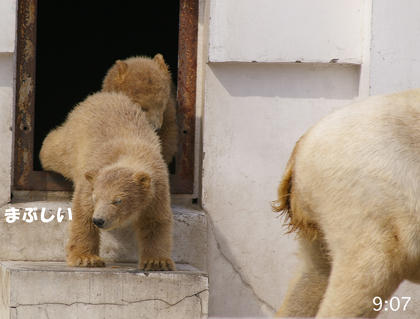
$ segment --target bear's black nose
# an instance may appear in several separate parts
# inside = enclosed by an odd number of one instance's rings
[[[98,218],[93,218],[93,222],[95,226],[96,225],[98,228],[102,228],[104,226],[105,222],[105,220]]]

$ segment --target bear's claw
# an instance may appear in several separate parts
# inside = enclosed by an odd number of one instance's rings
[[[96,255],[78,255],[74,256],[70,256],[67,258],[67,262],[68,266],[79,267],[104,267],[105,263],[103,259]]]
[[[153,259],[148,259],[144,260],[139,263],[139,269],[147,271],[175,271],[176,269],[175,263],[174,263],[172,259],[168,258],[157,258]]]

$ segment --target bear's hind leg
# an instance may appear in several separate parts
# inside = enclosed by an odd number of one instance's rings
[[[105,266],[105,262],[99,256],[99,248],[100,238],[99,229],[92,223],[93,205],[90,203],[91,199],[86,196],[86,192],[81,191],[81,188],[76,186],[74,193],[72,204],[72,212],[73,218],[70,223],[69,232],[69,238],[67,246],[67,263],[69,266],[100,267]]]
[[[291,282],[286,297],[275,317],[315,317],[328,284],[328,279],[330,272],[330,264],[324,239],[319,231],[319,237],[312,241],[307,238],[299,238],[301,265],[295,277]]]
[[[316,318],[354,318],[358,317],[371,318],[376,318],[379,312],[374,310],[375,306],[372,300],[376,297],[380,297],[383,302],[391,296],[403,279],[402,271],[403,267],[399,262],[398,253],[394,255],[387,252],[386,241],[376,242],[370,240],[370,249],[365,248],[369,245],[357,245],[357,247],[365,249],[357,251],[354,249],[355,243],[348,244],[353,248],[348,249],[342,248],[338,255],[333,255],[332,267],[328,287]],[[383,252],[378,252],[378,247],[384,248]]]

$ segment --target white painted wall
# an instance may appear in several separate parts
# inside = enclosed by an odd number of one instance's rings
[[[362,71],[361,63],[365,60],[365,33],[371,26],[366,24],[366,1],[318,1],[302,0],[296,1],[254,0],[230,1],[211,0],[209,6],[208,62],[205,72],[205,97],[203,121],[203,161],[202,202],[209,219],[208,271],[210,278],[210,316],[272,316],[281,304],[297,261],[294,255],[296,246],[292,236],[283,235],[282,221],[271,211],[270,202],[276,199],[277,187],[290,154],[298,138],[321,117],[359,97],[360,84],[367,83],[368,73]],[[329,62],[338,58],[338,65]],[[295,63],[295,61],[312,62],[318,63]]]
[[[420,87],[420,2],[413,0],[402,0],[397,2],[392,0],[373,0],[371,53],[370,74],[370,95],[386,94],[413,88]],[[394,312],[389,310],[380,314],[379,318],[388,318],[392,319],[405,318],[420,318],[420,286],[405,281],[393,295],[397,297],[411,297],[411,301],[407,306],[407,312]]]
[[[372,13],[372,0],[359,1],[263,0],[206,0],[208,35],[207,62],[204,73],[205,89],[203,107],[203,156],[202,203],[209,219],[207,268],[210,280],[210,316],[272,316],[281,304],[297,261],[294,254],[296,246],[292,236],[284,235],[282,223],[271,210],[270,202],[276,198],[277,187],[288,159],[296,141],[309,127],[331,111],[373,93],[384,93],[420,85],[417,51],[420,47],[419,6],[415,0],[407,0],[396,3],[391,0],[374,0]],[[420,298],[420,287],[404,283],[396,296],[411,296],[414,302],[407,313],[382,313],[380,318],[419,318],[416,307]],[[333,58],[345,64],[329,63]],[[294,63],[297,59],[305,63]]]
[[[12,154],[13,126],[13,115],[15,95],[15,70],[16,34],[17,4],[17,0],[2,0],[0,3],[0,144],[1,148],[0,157],[0,206],[10,201],[11,187]]]
[[[0,3],[0,52],[5,53],[15,53],[16,37],[16,31],[17,1],[15,0],[2,0]]]
[[[209,218],[208,268],[210,279],[210,307],[212,315],[224,316],[269,316],[279,306],[293,272],[296,261],[293,255],[295,244],[291,237],[283,235],[282,222],[271,210],[270,202],[276,198],[277,186],[288,158],[297,139],[322,116],[349,102],[357,91],[357,80],[347,88],[337,87],[329,92],[328,88],[334,76],[330,65],[322,66],[303,65],[262,64],[210,63],[206,71],[206,101],[204,113],[203,207]],[[284,82],[284,75],[294,70],[303,81],[301,86],[298,81]],[[357,72],[357,68],[346,70],[349,83]],[[326,88],[315,92],[306,92],[311,85]],[[304,77],[305,73],[311,79],[318,79],[317,85]],[[259,87],[252,88],[254,80]]]
[[[280,1],[266,0],[212,0],[210,10],[210,36],[209,61],[214,62],[239,61],[248,62],[254,61],[261,62],[323,62],[328,63],[332,60],[337,60],[341,63],[361,63],[363,52],[364,24],[364,0],[341,1],[333,0],[320,0],[316,1],[300,0],[284,0]]]
[[[371,95],[383,94],[395,92],[410,88],[420,87],[420,2],[413,0],[403,0],[399,1],[385,0],[373,0],[373,6],[372,25],[371,76],[370,84],[371,88]]]

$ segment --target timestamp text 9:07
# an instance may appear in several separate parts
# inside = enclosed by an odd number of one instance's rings
[[[397,311],[400,309],[401,303],[399,298],[397,297],[392,297],[389,302],[389,306],[392,311]],[[383,303],[382,298],[377,296],[373,298],[373,304],[379,308],[373,308],[374,311],[379,311],[382,309],[383,305]],[[406,308],[408,304],[411,299],[411,297],[401,297],[402,300],[406,300],[406,301],[403,307],[403,311],[406,311]],[[384,302],[387,303],[387,301]],[[387,310],[387,308],[384,309]]]

